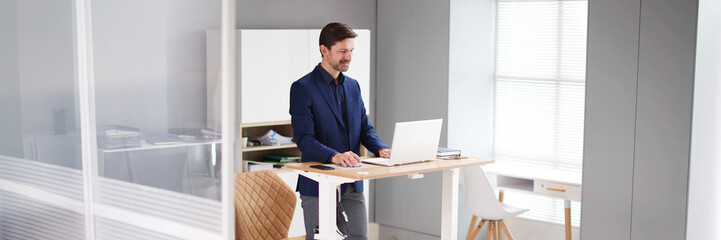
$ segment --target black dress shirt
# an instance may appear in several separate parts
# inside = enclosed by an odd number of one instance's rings
[[[333,95],[338,108],[342,116],[343,124],[347,126],[347,110],[345,102],[345,92],[344,87],[345,81],[345,77],[343,73],[339,73],[337,83],[331,75],[324,69],[318,65],[324,71],[321,71],[323,76],[324,81],[327,83]]]

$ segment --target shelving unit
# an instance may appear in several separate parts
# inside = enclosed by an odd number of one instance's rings
[[[265,146],[255,146],[249,147],[245,146],[241,146],[240,157],[243,160],[242,165],[242,171],[246,171],[246,161],[261,161],[266,154],[283,154],[297,156],[302,156],[296,144],[285,144],[287,145]],[[241,124],[239,129],[241,132],[245,131],[250,138],[261,136],[265,134],[270,130],[275,130],[278,134],[289,137],[293,137],[293,132],[290,120],[287,121],[278,121]]]

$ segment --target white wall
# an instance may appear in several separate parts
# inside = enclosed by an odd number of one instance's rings
[[[11,1],[0,1],[0,31],[4,34],[0,34],[0,87],[0,113],[4,116],[0,118],[0,155],[11,156],[21,158],[23,157],[21,117],[21,99],[19,73],[18,69],[17,16],[17,1],[13,0]],[[0,232],[0,239],[2,235]]]
[[[220,0],[203,1],[189,0],[170,0],[168,4],[166,34],[167,39],[166,70],[169,83],[166,87],[168,105],[167,114],[169,127],[203,127],[206,120],[206,104],[205,100],[206,74],[206,48],[205,29],[220,29]]]
[[[167,76],[167,25],[167,1],[103,1],[92,4],[93,20],[93,35],[94,73],[96,96],[96,116],[98,125],[117,124],[139,128],[145,134],[160,134],[167,130],[167,86],[169,82]]]
[[[75,97],[74,85],[75,75],[74,70],[72,5],[70,0],[61,1],[17,1],[17,69],[20,82],[20,88],[22,111],[21,116],[23,133],[30,133],[49,132],[53,131],[53,109],[64,108],[68,109],[68,127],[74,128],[75,124]]]
[[[464,155],[475,156],[485,158],[493,158],[494,116],[495,50],[495,36],[496,0],[450,0],[450,6],[448,76],[448,147],[462,150]],[[465,239],[472,215],[465,207],[464,192],[460,195],[458,235],[460,239]],[[528,228],[523,220],[519,220],[514,228],[516,233],[523,232]],[[485,229],[475,238],[480,239],[485,239]],[[536,231],[544,231],[544,228],[536,228]]]
[[[463,150],[466,155],[488,158],[493,157],[494,111],[495,58],[495,10],[496,0],[451,0],[450,24],[448,90],[448,147]]]
[[[721,28],[717,27],[721,19],[721,2],[713,0],[700,0],[697,32],[693,119],[690,160],[687,228],[686,233],[686,239],[721,239],[721,233],[721,206],[721,163],[721,125],[721,71]]]
[[[93,34],[97,121],[98,125],[109,124],[119,124],[140,128],[144,135],[164,135],[169,127],[205,127],[205,29],[220,29],[220,1],[203,1],[181,0],[148,1],[132,0],[130,1],[99,1],[93,3]]]

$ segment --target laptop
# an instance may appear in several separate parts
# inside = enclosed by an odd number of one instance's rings
[[[420,121],[400,122],[396,123],[393,137],[391,158],[377,158],[363,159],[362,161],[367,163],[386,166],[394,166],[434,160],[436,157],[442,127],[443,119],[433,119]]]

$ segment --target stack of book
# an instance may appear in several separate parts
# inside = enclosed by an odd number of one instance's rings
[[[105,149],[115,149],[124,148],[141,147],[141,135],[140,130],[136,128],[118,125],[101,125],[97,127],[97,140],[98,148]]]
[[[461,157],[461,151],[459,150],[450,149],[441,147],[438,147],[437,153],[437,157],[439,158],[446,159],[457,159]]]
[[[264,158],[260,161],[244,160],[245,164],[245,168],[247,172],[255,171],[259,171],[266,170],[274,168],[282,168],[288,163],[294,163],[299,161],[301,157],[300,156],[296,156],[281,154],[269,154],[264,156]]]
[[[289,163],[299,162],[301,158],[300,156],[296,156],[281,154],[269,154],[264,156],[264,162],[265,162],[284,165],[284,164]]]
[[[254,161],[247,161],[246,159],[245,164],[246,164],[245,168],[246,170],[244,171],[250,172],[268,170],[273,169],[274,165],[275,164],[270,163]]]
[[[183,141],[206,141],[217,140],[221,139],[221,134],[214,130],[206,128],[168,128],[168,138],[171,139]]]

